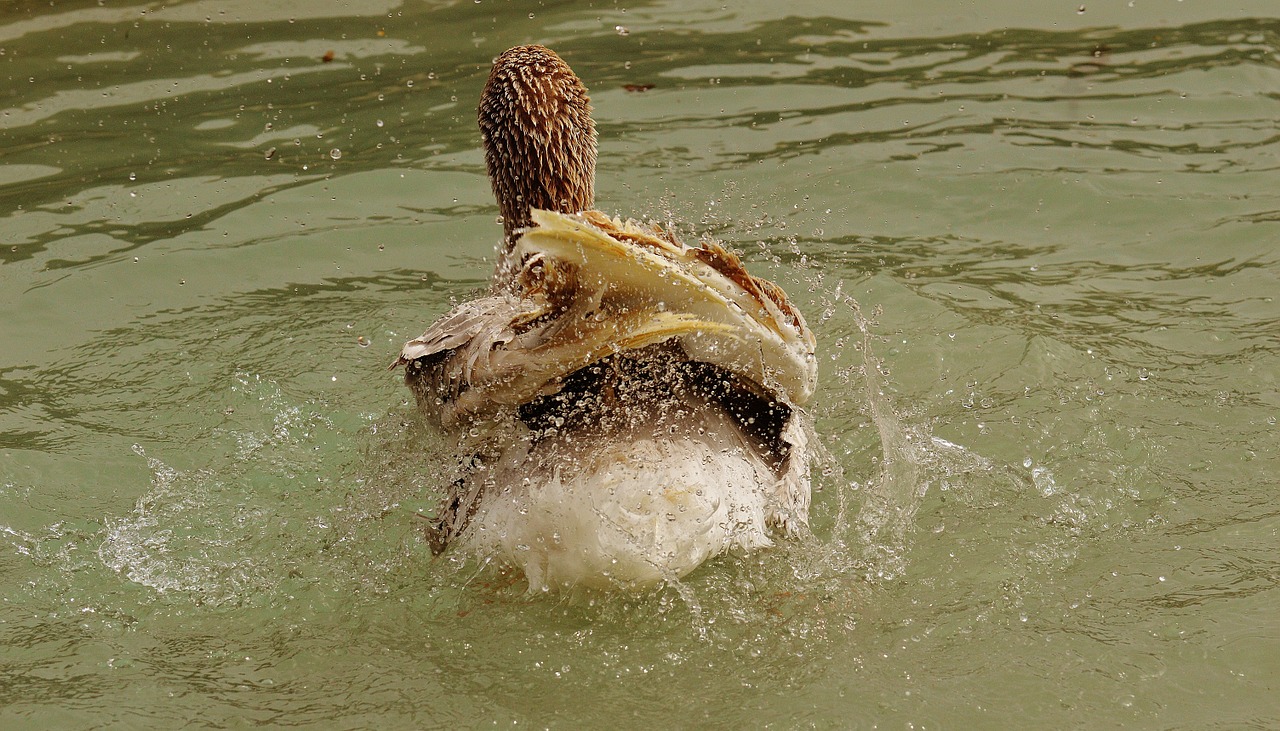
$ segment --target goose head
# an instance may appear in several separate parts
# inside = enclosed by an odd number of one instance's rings
[[[530,45],[511,48],[496,58],[478,105],[478,124],[481,132],[487,169],[504,224],[504,239],[494,276],[494,289],[510,289],[520,264],[513,250],[521,231],[533,225],[531,208],[574,214],[593,207],[597,140],[590,101],[585,85],[559,55],[544,46]]]

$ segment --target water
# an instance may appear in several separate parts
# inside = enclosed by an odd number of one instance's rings
[[[480,3],[326,3],[14,4],[0,11],[0,61],[9,91],[0,102],[0,308],[0,721],[15,728],[236,727],[652,726],[878,728],[1272,728],[1280,724],[1280,515],[1273,493],[1280,456],[1277,139],[1280,32],[1272,2],[914,3],[904,9],[831,2],[586,4]],[[830,461],[814,506],[814,539],[761,554],[715,561],[677,585],[641,595],[526,596],[518,575],[428,554],[415,513],[434,507],[433,438],[415,424],[407,392],[385,368],[404,341],[485,280],[498,232],[472,115],[491,58],[523,41],[552,44],[591,87],[601,134],[600,208],[661,218],[732,241],[757,270],[786,284],[818,333],[824,364],[816,414]]]

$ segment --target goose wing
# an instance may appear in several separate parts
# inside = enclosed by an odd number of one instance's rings
[[[534,209],[532,218],[538,226],[527,231],[518,242],[518,254],[554,260],[577,271],[578,288],[599,292],[602,300],[633,312],[685,314],[703,322],[719,323],[722,327],[691,331],[679,337],[681,344],[692,359],[717,365],[754,380],[797,406],[808,401],[815,389],[817,371],[814,336],[779,286],[749,274],[736,256],[714,242],[695,248],[681,244],[661,230],[615,219],[596,211],[570,215]]]

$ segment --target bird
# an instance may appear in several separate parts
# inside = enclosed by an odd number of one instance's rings
[[[433,553],[462,550],[522,571],[531,592],[573,588],[643,587],[679,580],[716,555],[751,552],[807,533],[816,438],[812,418],[803,408],[817,389],[816,341],[803,316],[777,284],[750,274],[737,254],[713,239],[688,246],[666,227],[608,215],[593,208],[598,137],[586,86],[559,55],[542,45],[509,48],[495,59],[476,111],[488,174],[504,227],[488,292],[456,306],[403,348],[396,361],[423,417],[445,440],[456,466],[443,477],[444,494],[424,533]]]

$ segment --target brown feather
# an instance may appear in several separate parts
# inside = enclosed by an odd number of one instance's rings
[[[584,84],[555,52],[538,45],[513,47],[496,58],[478,107],[478,123],[482,137],[488,174],[504,222],[504,250],[499,258],[495,286],[508,285],[510,275],[519,270],[520,262],[508,261],[519,231],[531,225],[530,208],[576,213],[593,207],[597,136],[589,98]]]

